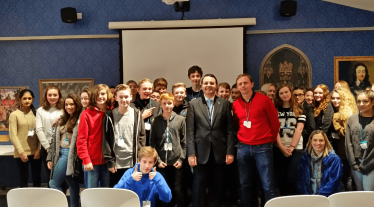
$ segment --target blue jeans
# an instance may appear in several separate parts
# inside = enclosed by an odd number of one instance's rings
[[[359,191],[374,191],[374,170],[365,175],[364,175],[360,172],[352,170],[352,177],[353,177],[357,187],[358,192]],[[364,160],[360,159],[360,163]]]
[[[79,207],[79,191],[80,193],[79,183],[74,180],[72,176],[66,176],[67,164],[68,160],[69,150],[68,148],[60,148],[60,156],[56,165],[53,171],[53,175],[51,180],[50,180],[49,184],[51,188],[59,190],[63,192],[62,186],[63,186],[65,179],[68,183],[70,192],[70,206],[73,207]]]
[[[273,157],[272,144],[268,143],[260,145],[247,145],[240,142],[238,144],[237,159],[239,175],[240,186],[240,194],[242,206],[249,207],[251,206],[252,196],[256,192],[252,192],[252,186],[255,181],[256,173],[255,169],[257,165],[257,167],[265,194],[265,203],[276,196],[276,188],[274,175],[273,162]]]
[[[110,186],[109,181],[110,181],[109,176],[109,170],[106,163],[101,165],[94,165],[93,167],[94,169],[90,171],[86,171],[84,170],[84,166],[82,166],[84,173],[84,183],[86,188],[93,188],[104,187],[108,187]]]

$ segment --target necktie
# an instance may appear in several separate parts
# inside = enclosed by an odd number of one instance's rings
[[[210,122],[212,119],[212,113],[211,115],[212,109],[212,100],[210,99],[206,100],[208,101],[208,111]]]

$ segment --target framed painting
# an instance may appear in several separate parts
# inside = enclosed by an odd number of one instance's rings
[[[39,82],[40,102],[41,103],[44,96],[45,90],[46,89],[48,85],[53,85],[57,86],[60,90],[62,95],[62,97],[66,97],[67,95],[71,93],[79,95],[81,91],[85,88],[92,88],[94,85],[94,79],[40,79]]]
[[[29,89],[29,87],[27,86],[18,86],[14,87],[0,87],[0,131],[9,131],[9,117],[12,112],[16,110],[20,107],[19,96],[20,92],[24,89]]]
[[[299,87],[312,88],[312,69],[311,64],[307,56],[300,50],[290,45],[284,44],[274,49],[267,54],[263,60],[260,67],[260,75],[259,79],[260,84],[259,88],[261,88],[263,84],[270,83],[274,84],[276,88],[281,84],[286,83],[294,87]]]
[[[371,88],[374,83],[374,56],[341,56],[339,57],[334,57],[334,85],[338,80],[342,80],[347,82],[349,86],[352,93],[356,96],[358,91],[363,90],[369,87]]]

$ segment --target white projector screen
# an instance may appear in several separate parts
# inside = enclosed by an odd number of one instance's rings
[[[137,82],[142,79],[147,78],[153,81],[157,78],[164,77],[168,82],[168,92],[171,92],[171,87],[174,83],[181,82],[185,83],[188,88],[192,85],[188,77],[188,69],[192,66],[197,65],[201,67],[204,74],[213,73],[217,78],[219,83],[226,82],[231,85],[235,83],[236,77],[244,71],[244,27],[230,27],[228,28],[210,28],[188,29],[163,29],[141,30],[122,30],[122,56],[123,60],[122,65],[122,82],[125,83],[129,80],[134,80]]]

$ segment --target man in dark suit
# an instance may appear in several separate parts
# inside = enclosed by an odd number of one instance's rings
[[[194,207],[207,206],[217,206],[221,205],[221,200],[223,189],[223,182],[224,166],[232,163],[234,159],[234,151],[236,140],[233,130],[230,102],[221,98],[215,96],[217,88],[217,80],[215,76],[211,74],[206,74],[202,80],[202,90],[204,95],[190,102],[190,105],[187,111],[187,153],[189,165],[193,167],[194,175],[192,190],[192,202]],[[205,192],[209,178],[212,179],[208,197],[209,205],[205,205]]]

